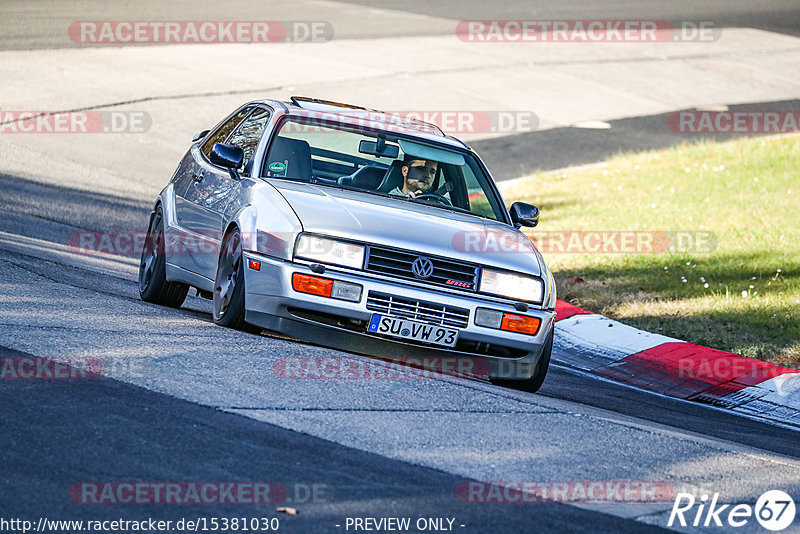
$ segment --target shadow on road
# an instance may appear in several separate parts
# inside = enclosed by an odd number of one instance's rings
[[[621,152],[634,152],[667,148],[685,143],[695,143],[708,140],[719,141],[745,137],[741,134],[684,134],[674,133],[669,129],[667,121],[668,113],[609,121],[610,129],[590,129],[571,127],[557,128],[503,137],[498,139],[486,139],[473,142],[471,146],[482,156],[496,181],[501,181],[528,175],[538,171],[547,171],[573,166],[603,161]],[[742,104],[729,106],[730,111],[787,111],[800,112],[800,100],[778,101]]]

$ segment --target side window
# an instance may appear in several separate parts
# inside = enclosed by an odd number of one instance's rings
[[[242,122],[230,138],[228,142],[243,149],[244,153],[243,165],[243,169],[248,168],[247,175],[252,168],[252,164],[249,164],[259,141],[269,121],[271,114],[269,110],[261,108],[257,108],[246,120]]]
[[[212,147],[217,143],[224,143],[230,134],[234,129],[248,114],[252,109],[252,107],[246,107],[240,111],[226,122],[214,133],[210,137],[203,145],[201,149],[206,158],[210,157]]]

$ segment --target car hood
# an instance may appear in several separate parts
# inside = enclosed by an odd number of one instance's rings
[[[520,231],[506,224],[416,203],[399,197],[387,197],[317,185],[280,180],[269,180],[278,189],[298,216],[305,232],[334,236],[357,241],[415,251],[426,255],[447,257],[532,275],[541,276],[543,260],[531,241]]]

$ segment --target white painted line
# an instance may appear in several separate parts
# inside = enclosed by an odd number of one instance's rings
[[[745,402],[731,409],[737,412],[750,414],[759,417],[797,424],[800,424],[800,372],[793,372],[780,375],[744,389],[731,396],[750,398]]]
[[[80,268],[91,270],[119,278],[136,280],[138,276],[138,258],[99,254],[77,254],[69,250],[66,244],[49,241],[0,231],[0,248],[10,251],[49,261],[53,261]]]
[[[682,403],[686,403],[695,406],[701,405],[709,409],[736,415],[748,419],[768,424],[785,429],[796,431],[800,431],[800,424],[781,421],[766,419],[757,415],[745,412],[731,410],[731,409],[674,397],[650,390],[634,385],[614,380],[592,373],[592,372],[553,362],[551,365],[579,376],[589,377],[604,382],[614,384],[652,395]]]
[[[572,124],[571,127],[575,128],[584,129],[589,129],[606,130],[611,129],[611,124],[607,122],[603,121],[583,121]]]

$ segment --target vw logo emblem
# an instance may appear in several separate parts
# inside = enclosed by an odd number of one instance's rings
[[[433,264],[429,258],[423,257],[418,257],[412,264],[412,271],[414,275],[418,278],[422,279],[426,279],[432,275],[433,271]]]

